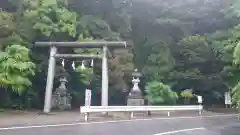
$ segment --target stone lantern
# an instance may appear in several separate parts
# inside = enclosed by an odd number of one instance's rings
[[[144,101],[141,90],[140,91],[139,85],[140,81],[140,77],[142,76],[140,72],[138,72],[138,68],[137,70],[136,68],[132,74],[132,82],[133,86],[129,93],[127,101],[127,105],[134,106],[139,106],[144,105]]]
[[[71,107],[71,99],[72,99],[69,92],[68,91],[67,86],[66,88],[66,83],[68,82],[67,78],[68,74],[64,72],[64,73],[59,74],[59,80],[60,84],[59,86],[53,94],[52,97],[52,106],[53,108],[57,108],[63,110],[72,108]]]

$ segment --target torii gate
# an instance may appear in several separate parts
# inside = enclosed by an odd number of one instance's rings
[[[50,52],[48,70],[47,81],[46,86],[45,97],[44,108],[43,112],[48,114],[51,110],[51,105],[52,91],[54,79],[55,72],[56,58],[101,58],[102,60],[102,84],[101,105],[104,106],[108,106],[108,70],[107,55],[107,51],[108,47],[121,48],[127,47],[127,45],[125,41],[89,41],[85,42],[36,42],[35,45],[39,47],[50,47]],[[102,55],[98,55],[80,54],[58,54],[56,49],[60,47],[63,48],[102,48]]]

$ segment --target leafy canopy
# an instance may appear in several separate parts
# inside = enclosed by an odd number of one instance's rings
[[[29,77],[34,75],[35,64],[33,63],[29,57],[29,49],[20,45],[11,45],[6,48],[4,52],[0,52],[0,85],[3,87],[8,88],[6,87],[11,87],[13,91],[18,92],[16,93],[21,93],[33,84],[31,82],[29,78]]]

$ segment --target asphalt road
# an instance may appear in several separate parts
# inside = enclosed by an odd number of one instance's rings
[[[240,135],[240,122],[236,116],[224,115],[226,116],[220,116],[198,117],[192,117],[170,118],[152,119],[144,120],[122,121],[103,122],[83,123],[73,123],[62,125],[58,124],[54,125],[48,125],[21,127],[14,127],[0,128],[0,135]]]

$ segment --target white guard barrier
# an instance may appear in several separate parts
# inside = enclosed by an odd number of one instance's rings
[[[85,121],[87,121],[89,116],[89,113],[98,112],[103,112],[101,113],[108,112],[130,112],[131,114],[131,118],[133,118],[133,112],[140,112],[157,111],[182,111],[195,110],[199,111],[199,115],[201,115],[203,107],[202,105],[191,105],[189,106],[84,106],[80,107],[80,113],[85,113]],[[170,116],[170,112],[168,112],[168,116]]]

